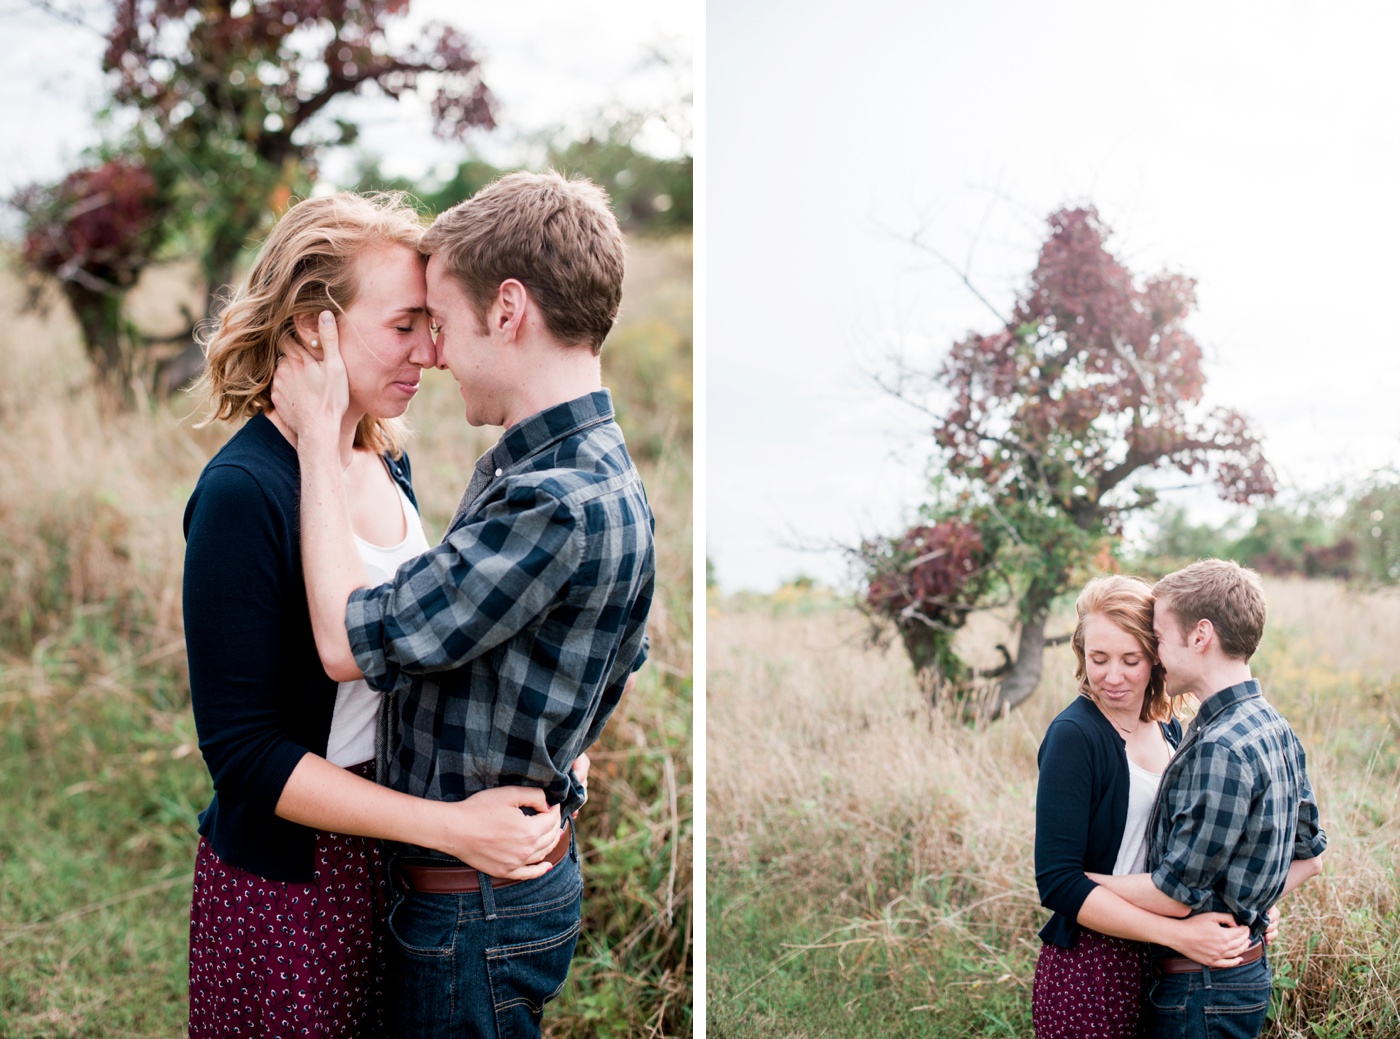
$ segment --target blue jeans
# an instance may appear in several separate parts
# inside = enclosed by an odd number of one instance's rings
[[[579,933],[583,882],[571,826],[570,853],[542,877],[493,890],[486,877],[481,891],[462,894],[428,894],[401,890],[397,885],[389,917],[389,1028],[394,1037],[443,1037],[483,1039],[539,1039],[543,1006],[562,990]]]
[[[1148,996],[1151,1039],[1257,1039],[1265,1023],[1271,988],[1271,975],[1266,955],[1257,961],[1237,967],[1179,974],[1154,975]]]

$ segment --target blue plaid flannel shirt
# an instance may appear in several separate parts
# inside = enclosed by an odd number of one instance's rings
[[[1196,912],[1225,911],[1259,937],[1265,930],[1267,911],[1279,898],[1292,860],[1318,856],[1328,846],[1306,770],[1304,750],[1288,723],[1263,697],[1258,681],[1251,679],[1208,697],[1164,773],[1153,819],[1147,866],[1158,889]]]
[[[583,793],[569,770],[573,760],[597,739],[620,697],[626,679],[647,657],[646,625],[654,584],[654,522],[642,484],[616,423],[608,390],[602,390],[536,414],[511,427],[481,460],[443,543],[400,569],[389,584],[353,592],[345,615],[351,646],[369,684],[386,693],[380,727],[380,776],[393,788],[437,800],[458,801],[486,788],[514,784],[539,787],[567,814],[583,803]]]

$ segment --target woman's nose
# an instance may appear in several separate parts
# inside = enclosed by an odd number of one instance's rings
[[[409,361],[423,368],[437,367],[437,352],[431,336],[426,327],[419,334],[415,335],[412,349],[409,356]]]

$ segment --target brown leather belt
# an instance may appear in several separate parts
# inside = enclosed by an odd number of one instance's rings
[[[1186,957],[1172,956],[1166,956],[1156,959],[1155,964],[1157,970],[1164,974],[1175,974],[1197,972],[1203,970],[1203,965]],[[1239,966],[1251,963],[1261,958],[1264,951],[1264,942],[1259,942],[1249,948],[1242,957]]]
[[[428,866],[396,862],[393,868],[396,881],[406,890],[432,894],[453,894],[477,892],[481,889],[480,872],[468,866]],[[546,856],[545,860],[556,866],[569,853],[571,824],[565,826],[559,840]],[[519,880],[491,877],[491,889],[497,890],[516,884]]]

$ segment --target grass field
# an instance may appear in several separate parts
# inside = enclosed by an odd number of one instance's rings
[[[1030,983],[1046,911],[1039,908],[1032,863],[1037,745],[1050,720],[1074,694],[1072,654],[1067,645],[1047,650],[1046,679],[1032,700],[1003,721],[970,729],[928,707],[900,649],[871,646],[863,618],[832,598],[788,591],[770,599],[713,600],[707,626],[707,1025],[711,1039],[854,1037],[1031,1036]],[[1331,583],[1267,582],[1271,619],[1253,670],[1302,739],[1331,846],[1324,873],[1285,900],[1281,938],[1274,952],[1275,996],[1267,1037],[1400,1036],[1400,685],[1400,596],[1351,593]],[[967,632],[967,652],[987,656],[1003,635],[989,622]]]
[[[178,400],[130,415],[99,415],[72,322],[57,302],[47,314],[20,314],[18,285],[0,277],[0,436],[7,448],[0,466],[0,994],[0,1037],[171,1037],[184,1034],[189,899],[198,815],[211,793],[190,715],[180,616],[183,505],[203,464],[231,430],[192,429],[192,401]],[[658,593],[651,620],[652,660],[595,751],[590,803],[579,821],[587,879],[584,929],[568,987],[546,1017],[551,1037],[677,1036],[691,1032],[691,521],[691,260],[688,240],[633,243],[622,320],[604,350],[605,375],[652,500],[658,535]],[[465,426],[455,384],[445,373],[429,373],[409,418],[419,434],[409,446],[429,538],[444,528],[475,458],[495,437]],[[190,289],[168,270],[144,286],[136,307],[151,322]]]

